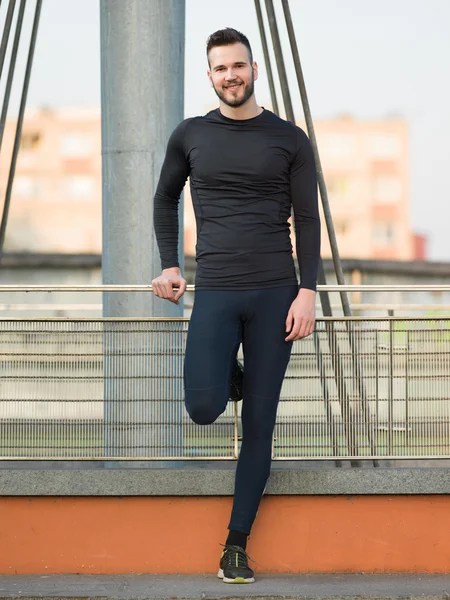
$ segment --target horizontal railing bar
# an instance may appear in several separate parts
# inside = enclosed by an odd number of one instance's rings
[[[84,311],[93,310],[102,310],[102,304],[35,304],[31,302],[27,304],[16,304],[12,303],[8,304],[0,304],[0,311],[15,310],[28,310],[43,311],[66,310],[80,310]]]
[[[114,322],[184,322],[189,323],[190,317],[0,317],[0,322],[33,322],[37,323],[58,322],[87,322],[91,323]],[[318,316],[315,322],[325,322],[329,321],[336,322],[342,322],[351,321],[360,322],[365,321],[369,322],[378,321],[410,321],[419,322],[450,321],[450,316],[419,316],[415,317],[407,316],[375,315],[373,316],[338,316],[330,317]],[[39,331],[25,331],[28,333],[36,333]],[[163,333],[170,333],[167,330]],[[90,330],[89,333],[95,333]]]
[[[56,457],[43,455],[39,457],[27,456],[16,456],[0,457],[0,461],[64,461],[138,461],[136,460],[149,462],[156,461],[199,461],[210,460],[219,461],[228,460],[226,461],[236,460],[235,456],[222,456],[216,457],[212,456],[204,457],[200,456],[192,457],[169,456],[145,457],[140,457],[120,456],[116,457],[100,456],[101,457],[93,456],[66,456]],[[290,458],[287,460],[299,460],[294,458]],[[354,456],[351,460],[355,460]]]
[[[141,292],[152,292],[152,285],[124,285],[116,284],[114,285],[0,285],[0,292],[109,292],[128,292],[132,291]],[[382,285],[375,284],[373,285],[321,285],[317,286],[317,291],[337,292],[384,291],[382,292],[399,291],[421,292],[423,291],[442,292],[450,292],[450,285],[418,284],[420,285]],[[195,292],[195,285],[188,285],[186,291],[191,292]]]
[[[101,311],[104,305],[100,304],[35,304],[31,302],[26,304],[17,304],[13,303],[7,304],[0,304],[0,311],[15,310],[13,311],[29,310],[46,312],[64,310],[75,310],[84,311],[97,310]],[[450,311],[450,305],[446,304],[390,304],[354,303],[349,306],[354,310],[433,310]],[[331,309],[341,309],[341,304],[332,304]],[[192,308],[192,305],[186,306],[185,302],[185,308]],[[320,309],[320,302],[315,305]]]
[[[110,457],[105,455],[98,457],[68,456],[52,457],[43,455],[39,457],[23,456],[16,457],[16,456],[0,457],[0,461],[108,461],[143,461],[147,462],[162,461],[203,461],[207,460],[216,461],[231,460],[235,461],[237,457],[231,456],[197,456],[193,457],[179,456],[163,456],[153,457],[143,456],[139,457],[121,456]],[[343,460],[347,461],[364,460],[446,460],[450,459],[450,454],[440,455],[432,455],[428,454],[424,455],[378,455],[359,455],[351,456],[347,455],[311,456],[294,457],[288,456],[276,456],[271,459],[275,461],[330,461]]]
[[[350,307],[354,310],[450,310],[450,305],[438,304],[379,304],[359,303],[357,304],[350,304]],[[331,307],[333,309],[341,309],[341,304],[332,304]]]

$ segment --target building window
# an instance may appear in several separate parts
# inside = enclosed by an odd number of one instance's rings
[[[348,226],[348,222],[344,220],[337,220],[334,225],[335,229],[337,235],[341,236],[345,236],[348,232],[349,227]]]
[[[386,222],[374,222],[372,232],[372,237],[374,245],[379,246],[391,246],[395,241],[395,227],[392,223]]]
[[[376,158],[387,158],[398,157],[401,153],[402,148],[401,139],[396,135],[384,133],[377,133],[379,134],[374,134],[368,138],[368,150],[371,157]]]
[[[333,196],[345,196],[348,190],[348,178],[343,176],[335,176],[327,178],[326,183],[328,192]]]
[[[33,198],[39,196],[40,190],[40,186],[38,181],[34,178],[26,176],[18,176],[14,178],[13,189],[13,193],[19,197],[28,199]]]
[[[21,137],[20,144],[20,149],[26,151],[32,151],[36,150],[39,146],[41,139],[41,134],[38,132],[23,132]]]
[[[95,178],[88,176],[74,176],[66,179],[65,186],[65,193],[69,200],[74,199],[90,200],[94,197],[95,191]]]
[[[61,152],[64,157],[86,157],[92,155],[94,150],[94,141],[91,135],[74,132],[72,133],[66,133],[61,140]]]
[[[356,143],[355,136],[347,133],[328,133],[323,138],[321,144],[324,152],[328,158],[343,159],[351,158],[355,155],[356,147]]]
[[[402,198],[403,187],[401,179],[393,176],[377,176],[373,182],[373,195],[376,202],[384,204],[390,204],[398,202]]]

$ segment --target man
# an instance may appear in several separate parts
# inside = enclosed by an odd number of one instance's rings
[[[154,224],[162,262],[162,274],[151,282],[155,295],[177,303],[187,287],[178,264],[178,199],[189,176],[197,226],[195,301],[188,331],[184,370],[185,404],[191,419],[198,424],[212,424],[224,411],[230,398],[236,400],[243,396],[242,419],[242,445],[236,471],[235,492],[228,536],[220,560],[219,576],[227,583],[251,583],[255,577],[247,562],[246,545],[270,471],[272,440],[279,397],[293,342],[312,334],[315,318],[315,293],[320,247],[320,225],[318,211],[315,163],[309,140],[301,129],[281,119],[255,102],[254,84],[259,72],[248,40],[241,32],[229,28],[212,33],[207,42],[208,78],[219,99],[219,107],[205,116],[186,119],[171,134],[154,201]],[[299,287],[295,272],[288,220],[291,214],[293,206],[297,251],[301,280]],[[241,341],[243,345],[245,376],[236,358]]]

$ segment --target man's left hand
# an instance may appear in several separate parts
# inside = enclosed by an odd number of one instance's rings
[[[301,288],[296,298],[290,307],[286,321],[286,333],[290,332],[284,341],[295,341],[308,336],[313,332],[315,321],[315,291],[304,288]]]

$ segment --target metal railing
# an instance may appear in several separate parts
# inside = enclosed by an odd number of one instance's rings
[[[110,285],[0,285],[0,292],[70,292],[99,292],[116,291],[121,292],[130,291],[141,292],[143,291],[152,292],[152,285],[134,285],[112,284]],[[317,291],[334,292],[359,292],[364,291],[371,292],[375,291],[390,292],[397,291],[420,292],[426,291],[439,292],[450,292],[450,284],[444,285],[428,284],[410,285],[400,284],[342,285],[327,284],[327,285],[317,285]],[[188,285],[186,291],[191,292],[195,292],[195,285]]]
[[[191,422],[184,409],[182,371],[188,319],[105,319],[13,318],[0,320],[0,459],[161,459],[165,460],[236,459],[240,448],[239,404],[229,403],[227,410],[212,426],[198,426]],[[296,342],[283,386],[273,444],[274,460],[315,460],[401,458],[450,458],[450,318],[337,317],[317,319],[315,333],[307,339]],[[62,291],[151,290],[150,286],[0,286],[0,291]],[[370,286],[370,290],[407,288],[412,291],[450,286]],[[345,286],[358,291],[366,286]],[[361,379],[365,390],[361,395]]]

